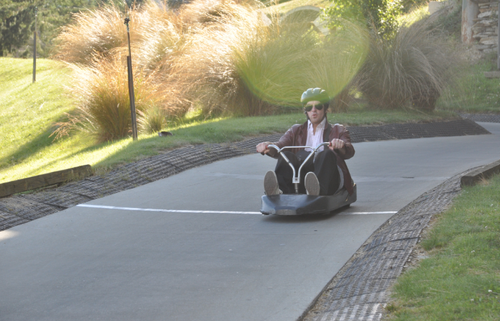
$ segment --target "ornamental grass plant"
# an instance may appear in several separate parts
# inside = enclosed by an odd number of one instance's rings
[[[252,94],[245,88],[234,62],[234,52],[240,49],[253,50],[251,40],[257,38],[265,42],[267,38],[264,22],[252,4],[238,4],[234,2],[209,1],[209,6],[196,9],[203,2],[199,1],[188,4],[181,14],[185,21],[189,21],[199,28],[189,37],[189,42],[182,53],[174,60],[169,78],[169,85],[182,95],[183,99],[189,103],[186,108],[199,106],[205,115],[225,114],[256,115],[252,108],[259,110],[259,100],[252,100]]]
[[[134,11],[138,19],[138,22],[133,21],[137,41],[132,44],[135,50],[133,51],[134,61],[143,68],[147,72],[151,72],[161,70],[162,73],[169,73],[172,62],[172,59],[182,53],[183,47],[187,45],[188,39],[191,33],[189,26],[178,12],[173,11],[166,3],[159,3],[152,1],[144,3],[141,7]]]
[[[369,35],[367,30],[359,25],[345,20],[337,19],[337,22],[343,25],[342,29],[329,35],[323,41],[321,46],[316,46],[313,54],[308,56],[308,67],[305,72],[307,83],[317,83],[319,87],[324,88],[329,94],[333,98],[330,103],[332,112],[347,112],[352,98],[351,91],[356,88],[359,81],[359,72],[365,61],[369,48]]]
[[[138,116],[137,120],[138,124],[138,131],[143,133],[150,134],[156,133],[160,132],[163,128],[167,127],[167,119],[166,115],[165,110],[158,106],[155,106],[148,108],[144,111],[138,109]]]
[[[130,28],[135,79],[148,85],[135,84],[135,93],[140,97],[157,96],[153,100],[138,107],[141,127],[150,131],[165,125],[167,121],[159,118],[175,119],[194,109],[201,109],[205,118],[223,115],[250,116],[271,114],[300,109],[299,97],[306,88],[315,87],[325,88],[332,100],[332,110],[339,112],[347,111],[353,90],[358,89],[374,109],[396,109],[410,107],[433,112],[437,101],[452,78],[451,69],[458,59],[426,21],[402,25],[393,37],[372,35],[361,25],[336,18],[336,24],[343,26],[324,34],[300,14],[287,16],[286,21],[281,20],[278,14],[263,14],[261,2],[216,0],[196,0],[173,10],[166,3],[160,4],[151,0],[131,9],[127,14],[132,20]],[[100,79],[126,79],[125,56],[129,51],[125,41],[126,29],[123,23],[124,14],[115,7],[107,6],[93,12],[84,12],[77,16],[73,25],[66,27],[60,37],[60,58],[74,64],[84,64],[74,68],[84,75],[99,75]],[[93,130],[99,141],[125,137],[130,130],[124,127],[128,105],[126,86],[119,85],[121,98],[103,94],[116,81],[88,81],[89,77],[83,77],[72,90],[94,110],[101,104],[101,111],[90,117],[69,117],[67,123],[59,123],[58,136],[71,132],[71,128]],[[108,72],[122,75],[103,75]],[[96,90],[97,83],[104,89]],[[119,116],[115,113],[123,108]],[[113,109],[108,106],[117,103]]]
[[[174,118],[181,116],[190,110],[200,108],[206,117],[221,115],[249,116],[270,114],[299,107],[298,99],[306,87],[323,87],[333,96],[344,90],[359,69],[367,51],[366,31],[356,28],[347,28],[343,32],[325,36],[301,15],[291,15],[283,23],[276,14],[266,15],[260,10],[264,6],[258,1],[196,0],[173,11],[165,2],[161,5],[154,1],[145,2],[142,6],[132,8],[127,15],[131,17],[130,29],[134,72],[136,101],[142,128],[150,130],[166,124],[159,115]],[[80,102],[78,111],[69,115],[67,121],[59,122],[56,137],[67,134],[76,129],[91,132],[100,141],[124,138],[131,129],[124,125],[129,119],[126,80],[125,56],[128,52],[123,15],[115,6],[106,6],[96,11],[83,12],[77,15],[73,24],[65,28],[59,38],[59,58],[72,64],[79,75],[72,90]],[[144,104],[136,97],[152,97],[156,97]]]
[[[237,73],[242,79],[246,87],[254,96],[260,98],[265,103],[290,109],[300,107],[299,97],[306,88],[315,87],[320,87],[325,89],[331,97],[335,97],[347,87],[354,77],[361,66],[367,51],[367,35],[364,29],[352,24],[343,32],[339,32],[326,36],[314,28],[306,29],[301,21],[295,21],[289,16],[286,23],[273,22],[262,35],[245,38],[249,42],[238,45],[233,52]]]
[[[128,136],[131,131],[131,118],[127,72],[122,55],[115,55],[111,58],[97,60],[86,67],[72,65],[74,78],[73,94],[77,96],[77,110],[67,113],[67,120],[56,124],[57,128],[53,133],[56,138],[67,135],[76,130],[85,132],[95,137],[98,142],[102,142],[120,139]],[[147,110],[159,108],[163,103],[165,96],[160,87],[154,81],[153,75],[146,76],[139,69],[134,78],[135,92],[135,104],[140,122],[147,122]]]
[[[72,63],[87,64],[92,64],[96,55],[102,57],[110,55],[112,50],[116,48],[127,46],[127,36],[124,24],[124,16],[116,6],[112,5],[108,5],[92,10],[82,11],[73,16],[73,22],[63,27],[61,32],[56,39],[56,53],[54,57],[60,60]],[[130,12],[132,21],[136,18],[136,11],[132,10]],[[135,32],[131,29],[131,39],[133,43],[135,39]]]
[[[134,8],[126,15],[114,6],[106,6],[94,11],[82,12],[76,15],[74,23],[64,28],[58,39],[59,44],[57,58],[67,62],[75,72],[70,90],[78,100],[78,108],[73,112],[67,114],[67,119],[57,123],[54,137],[59,138],[75,131],[83,131],[95,137],[97,142],[121,139],[131,134],[131,119],[126,60],[128,53],[127,33],[123,18],[130,16],[133,22],[130,31],[131,38],[135,100],[139,129],[147,133],[161,129],[165,124],[167,115],[176,116],[179,110],[176,92],[168,86],[168,77],[163,74],[168,71],[171,52],[179,52],[183,39],[182,28],[184,27],[175,14],[164,5],[160,6],[152,1],[147,3],[141,8]]]
[[[394,109],[408,107],[412,107],[422,110],[431,111],[435,109],[436,102],[452,79],[452,71],[454,66],[460,62],[460,58],[445,39],[439,36],[435,30],[431,29],[429,24],[425,20],[411,25],[403,24],[392,39],[383,39],[375,35],[371,36],[370,50],[365,64],[360,73],[360,90],[373,108],[380,109]]]

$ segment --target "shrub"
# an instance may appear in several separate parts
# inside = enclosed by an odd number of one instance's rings
[[[447,46],[446,42],[430,28],[427,23],[423,21],[409,26],[404,24],[392,39],[384,39],[380,37],[373,37],[366,63],[362,69],[360,76],[360,89],[372,107],[383,109],[398,109],[410,104],[419,109],[430,111],[435,110],[435,103],[451,79],[452,65],[457,62],[458,58]]]
[[[193,105],[201,105],[206,115],[213,114],[227,113],[245,115],[254,115],[265,111],[262,106],[269,106],[252,93],[246,86],[236,66],[235,57],[235,52],[246,49],[251,50],[250,42],[255,39],[265,42],[267,38],[267,27],[253,6],[221,1],[209,2],[209,6],[194,10],[204,1],[196,1],[188,5],[180,12],[180,16],[194,25],[203,24],[203,28],[198,28],[190,37],[182,53],[175,58],[169,78],[171,86]]]
[[[70,90],[80,99],[78,109],[73,113],[68,115],[67,121],[58,123],[55,134],[57,138],[77,130],[88,132],[95,136],[98,141],[116,140],[125,137],[131,132],[127,71],[124,57],[128,54],[127,33],[123,15],[117,7],[109,5],[94,11],[87,11],[76,14],[73,24],[66,26],[58,39],[59,44],[57,57],[71,63],[76,75],[75,84]],[[179,104],[184,101],[175,90],[169,87],[168,78],[169,67],[173,56],[180,51],[184,38],[182,21],[165,4],[161,6],[152,0],[142,6],[133,8],[129,13],[131,19],[130,28],[134,73],[134,87],[139,130],[148,133],[161,129],[166,123],[166,116],[181,113]]]
[[[402,10],[404,13],[408,13],[424,5],[427,5],[429,1],[427,0],[402,0],[401,2],[402,8],[403,6]]]
[[[160,131],[167,126],[167,115],[164,109],[158,106],[153,106],[144,110],[146,111],[138,110],[139,116],[137,120],[138,124],[137,123],[139,132],[141,132],[149,134],[156,133]]]
[[[307,55],[308,59],[307,67],[305,73],[308,84],[316,83],[318,87],[324,88],[333,99],[330,104],[333,111],[338,112],[343,112],[347,111],[351,97],[349,93],[358,81],[358,72],[363,65],[365,61],[369,46],[368,33],[364,27],[346,20],[338,20],[344,27],[330,35],[319,45],[315,46],[313,52]]]
[[[150,1],[145,3],[135,15],[138,21],[134,23],[136,38],[136,42],[135,46],[137,49],[134,53],[135,61],[144,68],[149,71],[160,70],[164,73],[168,73],[174,57],[180,54],[189,36],[190,32],[189,28],[180,15],[173,11],[165,4],[159,4],[153,1]]]
[[[173,11],[166,4],[160,5],[154,1],[145,2],[140,8],[130,10],[136,101],[141,129],[149,132],[159,130],[165,123],[165,116],[181,116],[191,108],[201,108],[206,116],[213,114],[252,115],[271,114],[286,107],[298,107],[300,94],[309,87],[324,87],[332,97],[345,92],[362,63],[367,50],[366,30],[354,25],[327,37],[310,28],[311,24],[300,15],[293,15],[281,24],[275,14],[270,20],[257,10],[256,3],[218,0],[196,0]],[[126,72],[122,57],[128,53],[123,16],[116,7],[107,6],[98,11],[90,11],[78,14],[73,25],[66,27],[60,37],[59,58],[81,65],[75,68],[81,79],[72,91],[80,97],[80,106],[74,114],[68,116],[68,121],[60,123],[56,133],[58,137],[75,129],[91,132],[101,141],[117,139],[128,135],[130,118]],[[345,109],[345,104],[339,103],[338,111]]]
[[[315,39],[309,35],[304,35],[301,31],[287,29],[287,25],[279,25],[275,22],[271,28],[262,30],[262,35],[257,34],[244,39],[234,48],[233,57],[236,70],[246,88],[255,96],[271,105],[293,107],[300,106],[299,98],[302,92],[309,87],[313,87],[305,73],[307,68],[307,52],[311,53],[315,43]]]
[[[76,130],[85,132],[95,137],[100,142],[120,139],[128,136],[131,131],[131,116],[128,85],[127,69],[121,55],[116,55],[111,59],[101,59],[94,62],[88,67],[79,67],[73,64],[75,78],[72,90],[77,96],[79,102],[76,111],[67,115],[68,119],[57,124],[58,128],[53,134],[58,138]],[[157,108],[163,104],[164,95],[151,77],[145,77],[139,69],[134,75],[135,106],[139,116],[147,117],[147,110]],[[142,120],[138,117],[139,123],[147,120]]]
[[[311,87],[324,87],[332,97],[343,90],[359,69],[367,52],[367,37],[365,29],[352,24],[342,32],[337,33],[327,38],[313,30],[304,29],[304,22],[291,19],[282,24],[274,15],[267,23],[253,8],[239,6],[234,8],[232,14],[219,19],[220,24],[204,33],[198,33],[187,54],[179,58],[181,74],[175,78],[184,79],[185,86],[191,89],[191,95],[201,100],[207,113],[219,112],[230,112],[241,115],[253,115],[270,114],[287,107],[300,107],[299,97],[304,90]]]
[[[67,62],[88,64],[92,63],[94,55],[103,56],[108,56],[111,50],[118,47],[125,47],[127,43],[127,38],[126,27],[124,24],[124,16],[116,6],[112,5],[108,5],[97,9],[84,11],[74,15],[74,22],[63,27],[61,32],[56,39],[56,58]],[[137,11],[131,10],[131,19],[135,20],[134,13]],[[131,29],[131,38],[134,39],[134,33]]]
[[[378,34],[385,38],[390,38],[397,29],[398,25],[397,20],[398,15],[401,14],[403,8],[401,0],[328,0],[333,4],[324,10],[324,14],[331,19],[330,22],[330,26],[334,28],[340,27],[337,19],[342,18],[363,23]]]

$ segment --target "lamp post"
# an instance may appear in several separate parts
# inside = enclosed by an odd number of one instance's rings
[[[497,18],[498,22],[497,35],[498,36],[497,41],[497,69],[500,70],[500,3],[499,1],[497,12]]]
[[[37,7],[36,5],[34,10],[35,12],[35,24],[33,40],[33,78],[32,82],[35,83],[36,81],[36,54],[37,56],[36,49],[36,40],[37,32],[36,34],[37,28]]]
[[[128,46],[129,52],[129,56],[127,56],[128,81],[129,92],[130,102],[131,114],[132,128],[133,140],[137,140],[137,125],[136,118],[135,101],[133,81],[132,65],[131,56],[130,36],[129,29],[129,25],[130,19],[125,17],[125,23],[127,27]]]

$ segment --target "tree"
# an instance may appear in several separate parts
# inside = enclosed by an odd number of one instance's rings
[[[367,27],[387,38],[393,35],[397,28],[397,16],[401,13],[403,8],[402,4],[402,0],[328,0],[333,4],[324,10],[324,14],[330,18],[330,27],[338,27],[337,18],[341,18],[359,22],[367,25]]]
[[[1,0],[0,5],[0,54],[10,53],[13,47],[18,47],[23,44],[25,44],[31,31],[32,21],[31,17],[33,13],[29,11],[34,9],[30,5],[29,1],[21,0]]]
[[[32,36],[35,29],[35,10],[37,14],[37,28],[39,43],[37,50],[38,54],[42,56],[48,56],[52,45],[52,41],[56,36],[60,27],[70,22],[72,14],[84,10],[96,8],[101,5],[112,4],[119,6],[121,9],[126,10],[128,5],[133,5],[132,0],[0,0],[0,56],[4,56],[10,54],[17,56],[27,56],[31,54],[32,50]],[[134,3],[139,4],[144,0],[135,0]]]

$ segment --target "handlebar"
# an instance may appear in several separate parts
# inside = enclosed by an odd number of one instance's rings
[[[311,146],[285,146],[280,149],[278,146],[271,144],[266,147],[270,148],[269,147],[276,149],[278,153],[281,153],[283,150],[288,149],[292,149],[309,148],[313,150],[312,154],[313,153],[316,153],[318,149],[322,147],[322,146],[326,146],[330,145],[330,142],[323,142],[315,147],[315,148]]]

